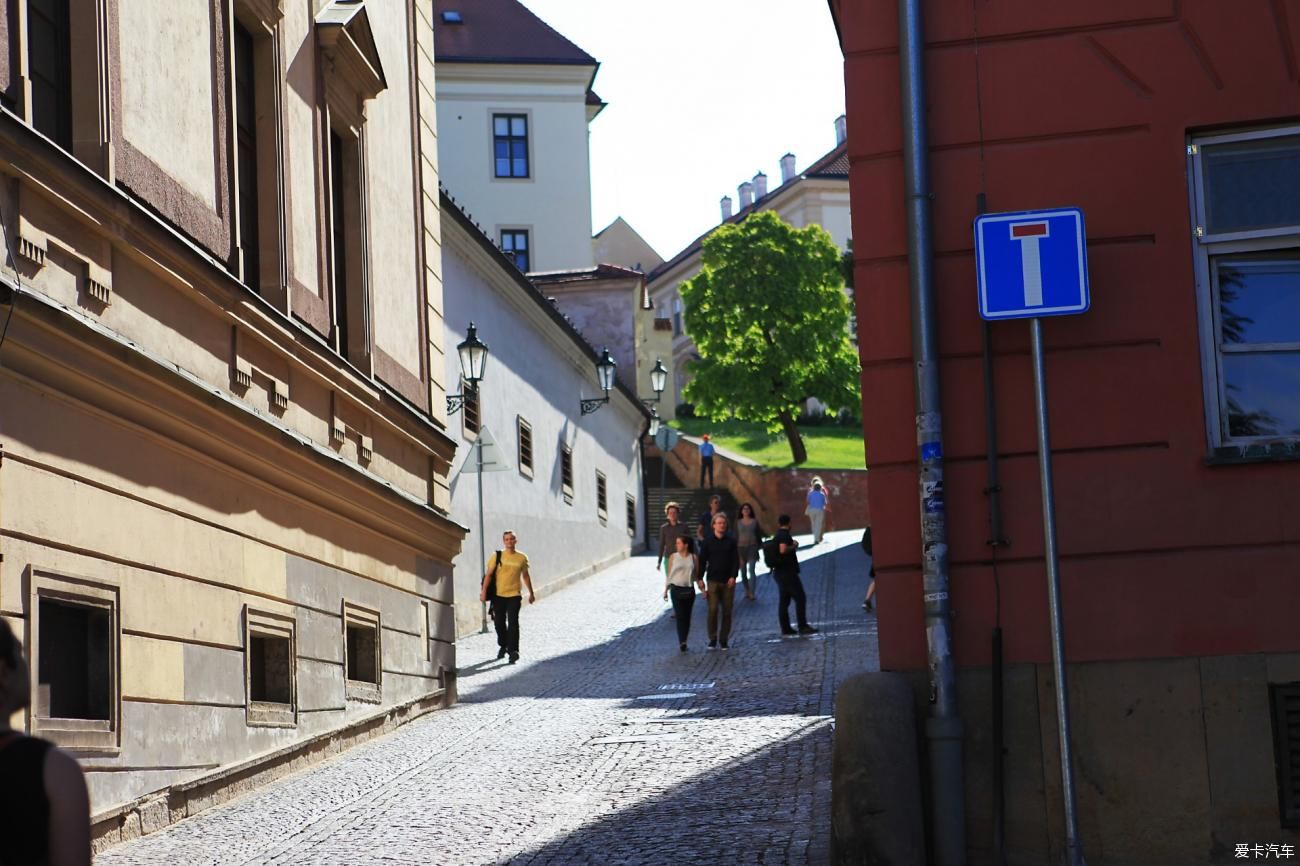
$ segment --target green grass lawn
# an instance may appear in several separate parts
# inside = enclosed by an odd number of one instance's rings
[[[718,423],[696,418],[679,418],[670,425],[689,435],[696,436],[708,433],[717,446],[767,466],[781,468],[793,466],[789,444],[783,433],[770,434],[759,424],[736,421]],[[823,469],[865,469],[863,435],[860,427],[826,426],[799,426],[808,454],[808,459],[803,467]]]

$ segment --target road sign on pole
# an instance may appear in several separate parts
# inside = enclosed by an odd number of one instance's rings
[[[1090,304],[1083,213],[1077,208],[1058,209],[982,215],[975,220],[975,244],[980,316],[988,321],[1086,313]]]
[[[672,450],[678,442],[680,437],[678,431],[666,425],[662,425],[655,434],[654,441],[661,452],[666,452]]]
[[[502,453],[493,436],[486,425],[482,425],[478,431],[475,448],[481,451],[481,468],[478,460],[465,460],[460,471],[466,473],[509,471],[512,467]]]
[[[1065,863],[1069,866],[1084,866],[1083,848],[1079,836],[1073,767],[1064,644],[1046,386],[1041,317],[1084,313],[1090,305],[1083,212],[1077,208],[980,215],[974,222],[977,279],[980,316],[989,321],[1030,318],[1030,328],[1051,635],[1066,837]]]

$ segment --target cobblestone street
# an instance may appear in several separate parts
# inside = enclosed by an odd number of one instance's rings
[[[821,634],[783,640],[778,634],[775,587],[766,572],[759,576],[756,602],[746,602],[738,585],[731,650],[708,652],[703,599],[695,606],[689,653],[681,654],[652,557],[633,558],[537,602],[521,614],[521,661],[515,667],[496,661],[494,635],[474,635],[458,643],[460,703],[448,710],[431,713],[389,735],[163,831],[109,850],[95,860],[101,866],[157,864],[550,864],[823,863],[828,861],[833,693],[842,678],[877,664],[875,618],[861,610],[867,563],[857,544],[861,531],[834,533],[802,556],[810,619]]]

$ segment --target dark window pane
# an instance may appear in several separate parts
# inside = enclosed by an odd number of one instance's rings
[[[107,608],[41,598],[38,608],[39,628],[38,712],[48,718],[106,720],[111,719],[111,611]]]
[[[496,158],[499,159],[509,159],[509,140],[501,139],[495,141],[494,149]]]
[[[1222,358],[1226,392],[1226,424],[1228,435],[1233,437],[1284,436],[1300,435],[1300,353],[1253,353],[1225,353]]]
[[[377,637],[375,628],[356,624],[348,624],[346,631],[346,676],[349,680],[372,683],[378,683],[377,654]]]
[[[69,10],[69,0],[29,0],[27,33],[29,45],[28,59],[32,84],[33,108],[32,124],[38,130],[66,149],[71,149],[71,80]]]
[[[292,679],[290,642],[288,638],[254,634],[250,636],[249,648],[250,700],[257,702],[290,704],[292,700]]]
[[[346,248],[347,230],[345,223],[344,190],[344,162],[345,156],[342,138],[336,131],[331,130],[329,138],[330,146],[330,157],[331,247],[333,255],[332,282],[332,301],[337,349],[341,355],[346,356],[349,344],[348,325],[348,305]]]
[[[1218,280],[1222,341],[1229,344],[1300,342],[1300,251],[1293,250],[1274,253],[1219,257],[1213,260]]]
[[[1211,233],[1264,229],[1300,224],[1300,136],[1290,136],[1206,146],[1203,152],[1207,230]]]

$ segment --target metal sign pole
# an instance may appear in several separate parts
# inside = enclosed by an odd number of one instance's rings
[[[1067,679],[1064,657],[1063,623],[1060,600],[1060,587],[1046,387],[1041,318],[1030,318],[1037,429],[1046,566],[1047,570],[1053,665],[1056,684],[1056,701],[1065,829],[1064,863],[1068,866],[1085,866],[1082,844],[1079,836],[1070,731]]]
[[[479,543],[480,551],[480,581],[486,573],[486,563],[484,525],[483,486],[483,476],[484,472],[482,436],[481,431],[476,440],[476,458],[478,502]],[[482,612],[481,633],[488,633],[487,603],[482,601],[481,606]]]

